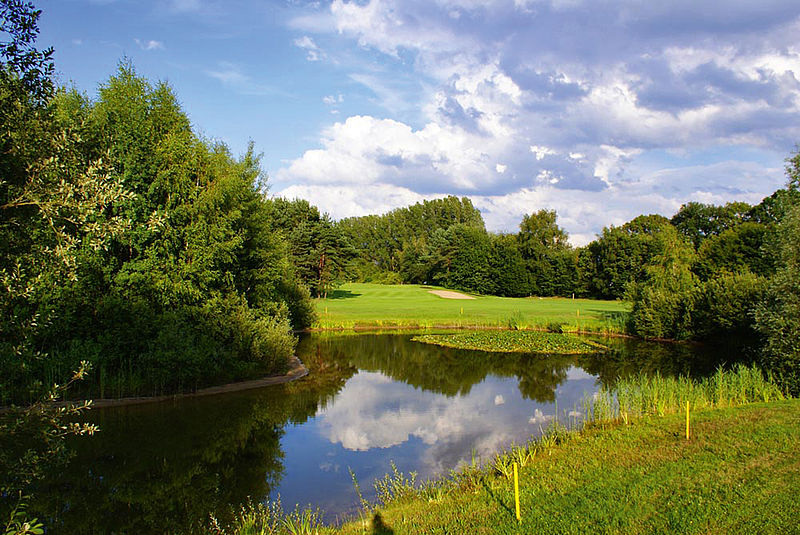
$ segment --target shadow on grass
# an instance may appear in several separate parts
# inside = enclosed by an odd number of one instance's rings
[[[514,510],[502,499],[498,496],[495,492],[488,484],[484,479],[482,485],[483,487],[491,499],[491,500],[495,502],[502,508],[507,511],[510,515],[514,516],[516,514]]]
[[[625,311],[611,311],[596,309],[586,309],[586,312],[596,315],[600,319],[612,323],[622,325],[626,325],[630,317],[630,313]]]
[[[326,300],[330,300],[345,299],[353,298],[361,296],[362,294],[357,293],[347,290],[333,290],[328,293]]]
[[[372,533],[375,535],[393,535],[394,531],[388,526],[384,522],[379,512],[375,514],[372,520]]]

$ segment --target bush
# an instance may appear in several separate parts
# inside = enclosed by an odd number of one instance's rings
[[[743,274],[727,274],[708,281],[699,287],[692,315],[695,337],[702,339],[732,340],[744,343],[754,340],[757,336],[753,314],[756,306],[763,299],[766,280],[750,273]]]

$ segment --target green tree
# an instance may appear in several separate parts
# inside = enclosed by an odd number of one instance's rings
[[[437,256],[433,276],[434,281],[445,287],[460,290],[481,293],[489,293],[492,289],[489,277],[490,269],[489,261],[491,246],[489,235],[484,230],[463,224],[450,226],[446,231],[440,230],[439,235],[434,235],[432,239]]]
[[[517,237],[520,252],[526,261],[530,278],[530,293],[541,295],[555,295],[564,290],[565,280],[574,279],[575,273],[569,269],[574,267],[573,256],[570,252],[567,233],[556,223],[557,216],[555,210],[543,210],[524,216],[519,226]],[[567,282],[565,286],[573,286]]]
[[[664,233],[671,234],[675,230],[667,219],[659,215],[636,216],[636,218],[620,227],[605,227],[598,239],[589,244],[588,249],[593,267],[594,278],[591,285],[593,295],[602,298],[623,298],[629,284],[643,281],[646,276],[646,266],[650,265],[655,257],[665,253],[665,245],[671,241],[661,238]]]
[[[327,214],[320,215],[318,209],[304,200],[296,199],[292,201],[280,198],[266,200],[272,228],[282,233],[289,245],[289,258],[299,277],[314,293],[318,297],[325,297],[328,291],[345,281],[347,271],[356,252],[342,229],[332,221]]]
[[[696,262],[692,269],[702,280],[708,280],[723,272],[736,273],[743,273],[747,272],[762,276],[769,276],[774,269],[774,258],[764,254],[762,248],[768,236],[769,228],[765,225],[753,222],[744,222],[717,235],[704,240],[699,248]]]
[[[672,217],[671,222],[681,234],[690,240],[696,249],[709,237],[716,236],[737,226],[747,220],[749,212],[752,208],[749,204],[742,202],[733,202],[720,206],[711,205],[695,202],[690,202],[681,206],[680,210]]]
[[[765,298],[755,311],[756,326],[765,339],[761,357],[763,365],[769,370],[796,396],[800,391],[800,314],[800,207],[794,207],[787,214],[778,227],[777,249],[771,252],[778,258],[778,270],[769,282]]]
[[[530,279],[526,263],[519,249],[518,242],[515,235],[505,234],[491,236],[491,249],[489,259],[489,280],[493,283],[491,294],[512,297],[523,297],[530,294]]]
[[[691,314],[694,304],[696,281],[690,269],[695,255],[693,248],[677,231],[674,227],[667,225],[651,237],[656,242],[651,244],[658,253],[652,256],[643,267],[644,271],[642,278],[628,284],[627,298],[633,303],[630,318],[632,330],[637,335],[648,338],[667,338],[686,339],[693,335]]]

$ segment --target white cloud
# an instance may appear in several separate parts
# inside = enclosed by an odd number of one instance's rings
[[[343,95],[341,93],[337,95],[330,95],[324,96],[322,100],[325,104],[330,106],[338,104],[344,101]]]
[[[163,42],[154,40],[142,40],[135,38],[134,40],[137,45],[141,49],[146,51],[159,50],[164,49],[164,45]]]
[[[309,61],[319,61],[327,57],[325,53],[318,46],[310,36],[304,36],[294,40],[294,45],[306,51],[306,59]]]
[[[783,183],[780,163],[800,137],[800,53],[794,36],[800,28],[800,7],[780,0],[759,8],[738,3],[727,8],[684,2],[682,10],[665,9],[656,5],[621,2],[617,7],[572,1],[518,1],[514,3],[443,0],[422,3],[373,0],[363,3],[334,0],[328,11],[293,21],[293,26],[352,42],[383,59],[384,70],[350,73],[350,79],[368,87],[391,119],[364,115],[349,117],[323,130],[319,145],[275,173],[279,191],[302,192],[331,207],[332,215],[354,215],[370,206],[384,210],[402,205],[396,203],[451,194],[469,195],[482,210],[489,229],[513,230],[521,215],[544,207],[555,208],[575,243],[586,243],[605,225],[622,223],[640,213],[655,212],[669,215],[687,200],[756,202]],[[410,66],[426,89],[415,92],[392,81]],[[422,117],[412,125],[396,118],[409,109],[421,110]],[[759,151],[754,161],[734,155],[735,146]],[[683,150],[683,165],[665,155]],[[565,26],[579,29],[566,35],[559,29]],[[712,161],[696,156],[702,153],[715,154]],[[370,192],[370,200],[358,199],[365,190]],[[309,36],[304,48],[316,46]]]

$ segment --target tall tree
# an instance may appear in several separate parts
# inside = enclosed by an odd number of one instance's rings
[[[757,309],[755,314],[757,327],[764,337],[764,346],[762,352],[762,361],[766,368],[774,373],[794,395],[800,394],[800,315],[800,206],[794,206],[786,215],[778,229],[777,249],[773,251],[779,260],[777,273],[770,279],[765,299]]]
[[[517,237],[520,252],[527,263],[531,286],[529,291],[538,295],[556,295],[562,288],[564,278],[574,277],[574,273],[565,273],[569,270],[570,262],[564,262],[569,255],[563,254],[570,250],[567,233],[556,223],[557,216],[555,211],[544,209],[523,217]]]

